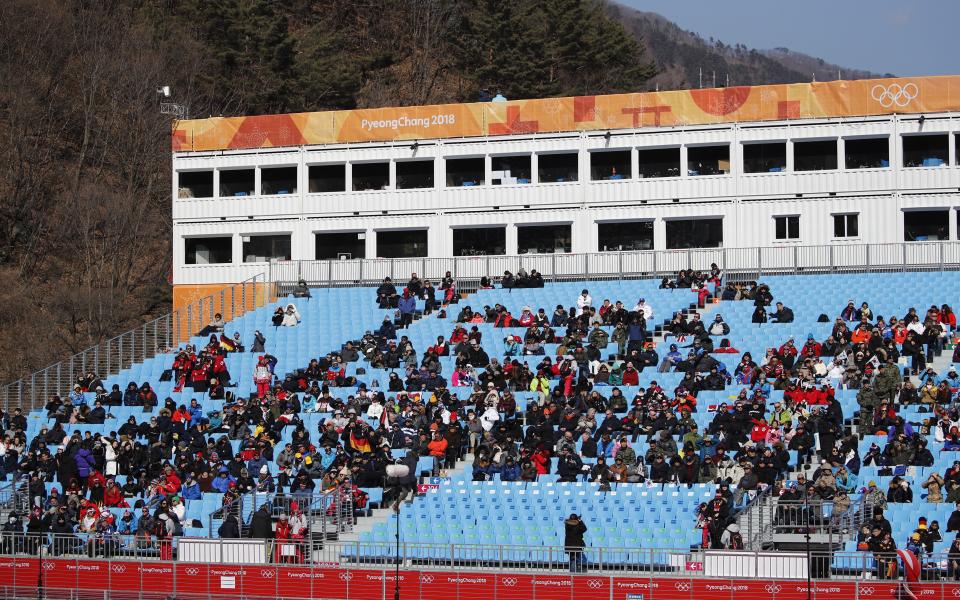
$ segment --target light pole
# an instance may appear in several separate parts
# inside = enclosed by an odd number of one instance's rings
[[[396,529],[395,536],[396,541],[395,554],[395,581],[394,600],[400,600],[400,578],[399,574],[401,557],[400,552],[400,528],[402,480],[409,475],[409,468],[406,464],[391,464],[386,467],[386,484],[392,483],[395,494]]]
[[[809,505],[809,494],[805,493],[804,497],[805,531],[806,561],[807,595],[807,600],[811,600],[812,596],[811,583],[811,517]]]

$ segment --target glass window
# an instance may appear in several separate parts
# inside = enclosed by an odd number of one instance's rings
[[[824,141],[794,141],[794,171],[809,171],[832,170],[837,169],[837,140],[826,140]]]
[[[723,218],[698,218],[696,219],[671,219],[666,221],[666,245],[668,249],[704,248],[715,247],[722,247],[723,239]]]
[[[743,145],[744,172],[749,173],[783,172],[786,168],[786,142],[765,142],[763,143],[748,143]]]
[[[631,150],[610,150],[608,151],[595,151],[590,153],[591,180],[614,180],[629,179],[631,176]]]
[[[792,240],[799,239],[799,216],[793,215],[788,216],[778,216],[774,217],[775,225],[775,239],[780,240]]]
[[[267,195],[280,195],[293,194],[297,192],[297,167],[274,167],[261,169],[261,184],[262,194]]]
[[[858,214],[841,214],[833,215],[834,225],[834,238],[859,237],[858,222]]]
[[[360,191],[383,190],[388,188],[389,184],[389,163],[383,162],[378,163],[356,163],[352,165],[352,187],[353,191]]]
[[[934,167],[948,164],[949,140],[947,134],[930,134],[928,135],[904,135],[902,139],[903,147],[903,167]]]
[[[904,211],[904,241],[928,241],[949,240],[949,210],[945,209]]]
[[[232,236],[218,237],[185,238],[185,264],[191,265],[202,264],[223,264],[232,262]]]
[[[344,192],[346,189],[346,164],[333,164],[331,165],[313,165],[309,166],[308,174],[309,180],[309,193],[323,193]]]
[[[688,148],[688,174],[692,176],[717,175],[726,174],[730,172],[730,152],[728,144],[713,146],[693,146]]]
[[[276,235],[257,235],[245,236],[243,240],[243,250],[244,262],[267,262],[271,260],[291,260],[291,234],[278,234]]]
[[[453,252],[456,256],[504,255],[506,251],[506,227],[490,227],[488,228],[453,228]]]
[[[845,150],[845,168],[850,169],[877,168],[889,168],[889,137],[879,138],[847,139],[844,142]]]
[[[538,180],[542,183],[565,182],[574,182],[578,180],[578,157],[577,153],[562,153],[558,154],[540,154],[538,157]]]
[[[254,169],[238,169],[234,170],[220,170],[220,197],[233,197],[252,196],[255,192],[255,173]]]
[[[428,253],[428,229],[419,230],[385,231],[377,231],[377,256],[384,258],[404,258],[425,257]]]
[[[213,197],[213,171],[182,171],[178,173],[178,184],[179,188],[178,193],[178,198],[208,198]]]
[[[470,187],[484,185],[484,158],[480,157],[478,158],[454,158],[446,159],[446,183],[447,187]]]
[[[635,221],[598,223],[598,251],[620,251],[649,250],[653,248],[653,220]]]
[[[317,260],[352,259],[360,259],[365,258],[365,232],[316,232],[315,237],[315,256]]]
[[[567,224],[559,225],[530,225],[518,226],[518,254],[533,254],[568,253],[572,251],[571,225]]]
[[[531,182],[531,158],[528,154],[523,156],[496,156],[492,157],[491,185],[512,184],[527,184]]]
[[[427,160],[397,161],[396,166],[396,185],[397,189],[422,189],[434,187],[434,161],[431,159]]]
[[[679,177],[681,173],[681,152],[679,147],[671,148],[639,149],[638,152],[639,174],[641,178]]]

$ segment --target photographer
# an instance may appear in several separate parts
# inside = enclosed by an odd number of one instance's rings
[[[569,568],[571,573],[582,573],[586,572],[586,566],[583,554],[585,545],[584,536],[587,531],[587,528],[578,515],[573,513],[564,521],[565,527],[565,533],[564,546],[569,558]]]

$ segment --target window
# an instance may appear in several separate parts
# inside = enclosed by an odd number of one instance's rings
[[[833,215],[834,225],[834,238],[852,238],[859,237],[858,222],[858,214],[839,214]]]
[[[542,154],[538,156],[538,179],[541,183],[564,182],[573,182],[578,181],[578,155],[575,153],[562,153],[558,154]]]
[[[723,218],[696,218],[694,219],[671,219],[666,221],[666,249],[706,248],[722,246],[723,238]]]
[[[208,198],[213,197],[213,171],[183,171],[178,173],[178,198]]]
[[[427,256],[428,246],[428,229],[419,230],[385,231],[377,231],[377,256],[385,258],[410,258]]]
[[[534,225],[518,226],[518,254],[533,254],[568,253],[572,251],[571,234],[571,224],[562,224],[560,225]]]
[[[717,175],[726,174],[730,172],[730,152],[728,144],[716,146],[696,146],[688,148],[688,174],[692,176]]]
[[[531,182],[531,158],[528,154],[523,156],[496,156],[492,157],[491,185],[512,184],[527,184]]]
[[[889,137],[875,138],[845,139],[845,168],[850,169],[879,168],[889,168]]]
[[[279,234],[275,235],[259,235],[243,236],[243,250],[244,262],[267,262],[271,260],[291,260],[291,238],[290,234]]]
[[[309,182],[309,193],[323,193],[344,192],[346,189],[346,164],[321,165],[313,165],[309,166],[308,174]]]
[[[232,263],[232,236],[218,237],[184,238],[185,250],[185,264],[193,265]]]
[[[782,172],[786,169],[786,142],[765,142],[763,143],[747,143],[743,145],[744,173],[752,173]]]
[[[610,151],[595,151],[590,153],[591,180],[614,180],[629,179],[631,176],[631,150],[612,150]]]
[[[434,187],[434,161],[431,159],[427,160],[399,161],[396,164],[396,185],[397,189],[422,189]]]
[[[365,244],[366,234],[362,232],[316,232],[315,237],[315,256],[317,260],[361,259],[365,257]]]
[[[447,187],[470,187],[484,185],[484,158],[480,157],[478,158],[451,158],[446,160],[446,183]]]
[[[799,239],[799,216],[793,215],[788,216],[774,216],[775,228],[775,240],[794,240]]]
[[[295,194],[297,191],[297,167],[283,167],[263,168],[261,171],[261,187],[263,195],[280,195]]]
[[[255,173],[254,169],[239,169],[235,170],[220,170],[220,197],[231,197],[252,196],[255,192]]]
[[[902,139],[903,149],[903,167],[933,167],[947,165],[949,150],[948,151],[949,142],[947,134],[931,134],[927,135],[904,135]]]
[[[453,250],[454,256],[505,255],[506,251],[506,227],[489,227],[487,228],[453,228]]]
[[[681,170],[681,152],[679,147],[674,148],[642,149],[638,150],[639,175],[642,178],[680,177]]]
[[[653,220],[635,221],[598,223],[598,251],[618,251],[649,250],[653,248]]]
[[[377,163],[354,163],[352,166],[352,191],[358,191],[384,190],[388,188],[389,184],[389,163],[383,162]]]
[[[837,169],[837,140],[827,140],[823,141],[794,141],[794,171],[809,171],[832,170]]]
[[[945,209],[904,211],[904,241],[928,241],[949,240],[949,210]]]

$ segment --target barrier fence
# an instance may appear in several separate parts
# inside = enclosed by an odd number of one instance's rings
[[[698,248],[671,250],[623,251],[577,254],[527,254],[511,256],[470,256],[443,258],[389,258],[315,261],[309,260],[275,261],[270,264],[269,280],[279,284],[281,291],[302,278],[312,286],[331,287],[379,284],[388,275],[402,284],[415,272],[423,279],[437,281],[449,271],[457,281],[461,292],[474,292],[481,277],[499,278],[507,270],[516,273],[521,269],[539,271],[548,282],[606,280],[674,276],[679,270],[690,269],[708,271],[715,262],[731,280],[753,280],[772,274],[848,273],[960,269],[960,242],[938,241],[876,244],[789,245],[751,248]]]
[[[395,597],[395,587],[399,582],[399,598],[423,600],[559,600],[588,599],[629,600],[691,600],[698,598],[749,600],[800,600],[806,598],[866,599],[915,598],[949,600],[960,596],[960,583],[952,581],[923,581],[915,583],[857,578],[808,581],[782,578],[697,577],[681,573],[660,574],[560,573],[532,573],[490,569],[484,570],[442,569],[404,565],[397,576],[392,567],[362,568],[334,564],[314,565],[228,565],[201,563],[20,557],[0,559],[0,590],[5,598],[110,599],[143,599],[286,598],[295,599],[322,598],[342,600],[384,600]]]
[[[274,299],[273,289],[264,273],[237,284],[225,286],[217,293],[199,298],[181,310],[171,312],[134,329],[96,345],[28,376],[0,387],[0,401],[6,411],[18,406],[27,411],[42,406],[53,394],[67,394],[78,376],[91,371],[103,379],[185,342],[212,321],[218,312],[227,321],[268,304]]]

